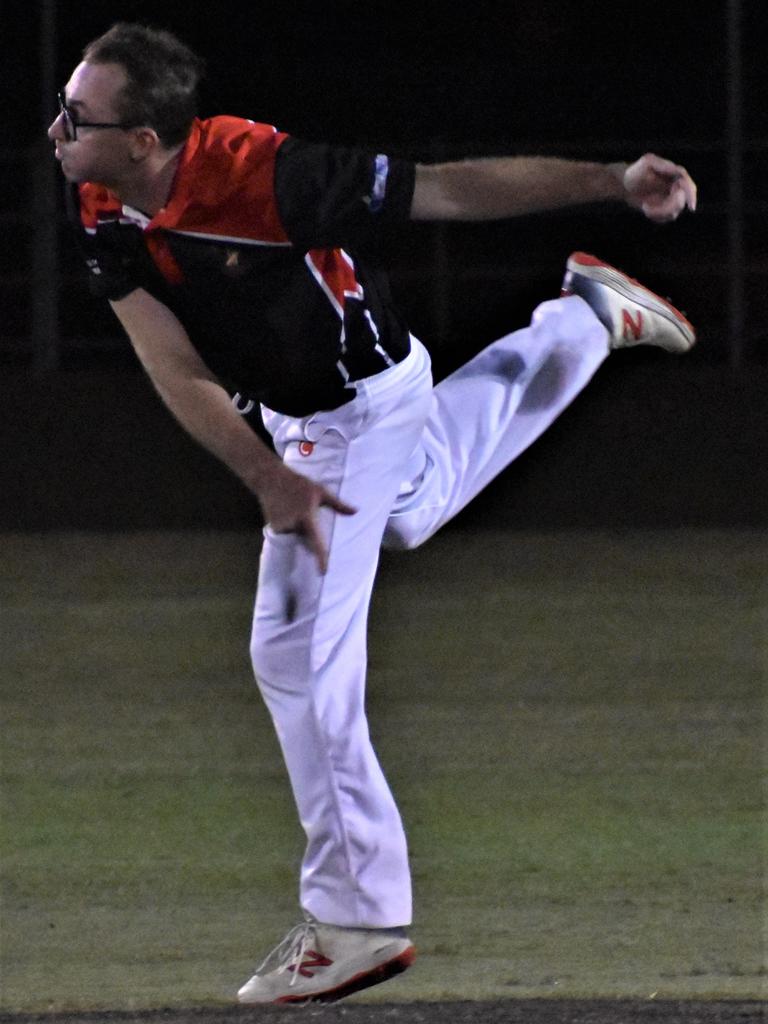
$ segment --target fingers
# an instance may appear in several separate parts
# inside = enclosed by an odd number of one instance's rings
[[[672,190],[668,196],[647,200],[641,204],[642,212],[650,219],[659,223],[669,222],[676,219],[687,205],[686,197],[681,190]]]
[[[687,175],[674,182],[667,193],[647,199],[641,203],[641,209],[646,216],[657,222],[668,222],[676,219],[684,209],[688,208],[693,212],[696,208],[696,187]]]
[[[684,168],[680,168],[680,174],[676,182],[676,186],[682,191],[684,198],[684,205],[688,207],[691,211],[695,211],[697,204],[697,186]]]
[[[352,515],[356,513],[357,509],[342,501],[329,492],[324,491],[320,504],[344,515]]]
[[[669,198],[679,205],[679,212],[686,207],[694,212],[697,204],[697,189],[695,184],[685,168],[681,166],[672,164],[669,172],[662,173],[664,177],[672,179],[669,189]]]
[[[325,507],[338,514],[348,516],[355,514],[356,508],[343,501],[320,484],[276,462],[277,469],[265,478],[262,489],[259,495],[265,520],[275,534],[296,534],[316,560],[320,574],[326,574],[328,562],[328,553],[323,531],[320,525],[323,519],[317,514],[320,508]]]
[[[314,515],[310,513],[306,517],[295,521],[288,525],[279,525],[273,520],[268,523],[275,534],[295,534],[307,548],[317,561],[319,573],[325,575],[328,563],[328,554],[324,539]]]
[[[325,576],[328,566],[328,551],[316,518],[314,513],[309,515],[305,521],[304,529],[299,531],[305,543],[317,561],[319,573]],[[322,489],[319,504],[320,506],[329,508],[333,511],[345,515],[352,515],[356,513],[357,509],[342,501],[329,492]]]
[[[296,533],[316,560],[320,574],[325,576],[328,566],[328,553],[323,534],[319,526],[316,513],[319,507],[327,507],[340,514],[349,516],[355,514],[357,509],[343,501],[323,488],[317,487],[309,508],[300,517],[293,517],[293,522],[277,525],[273,519],[271,526],[276,533]]]
[[[635,195],[635,202],[647,217],[658,223],[671,221],[677,218],[684,209],[695,210],[697,205],[697,188],[688,171],[682,166],[652,153],[647,153],[627,171],[627,190]]]
[[[317,561],[319,573],[325,576],[328,566],[328,551],[315,515],[311,513],[305,521],[302,529],[298,530],[306,545]],[[328,491],[322,491],[319,506],[327,507],[335,512],[345,515],[352,515],[356,513],[357,509],[342,501]]]
[[[316,560],[320,575],[325,575],[328,567],[328,552],[316,520],[313,516],[307,523],[305,527],[300,533],[304,542]]]
[[[668,177],[677,177],[684,168],[665,158],[659,156],[653,153],[647,153],[641,160],[646,166],[661,175]]]

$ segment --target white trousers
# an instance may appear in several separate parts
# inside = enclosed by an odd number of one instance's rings
[[[530,326],[497,340],[433,389],[427,350],[414,338],[410,355],[404,361],[357,385],[357,398],[337,410],[296,418],[262,409],[265,424],[285,465],[321,483],[358,511],[345,517],[323,508],[318,515],[329,552],[328,572],[321,577],[314,559],[295,534],[274,534],[267,526],[261,558],[252,640],[253,669],[277,730],[307,844],[301,872],[301,907],[322,922],[353,927],[395,927],[411,922],[411,887],[406,841],[400,816],[371,744],[364,706],[367,613],[381,545],[411,549],[424,541],[460,510],[552,423],[587,383],[608,354],[608,334],[582,299],[571,297],[545,302],[535,312]]]

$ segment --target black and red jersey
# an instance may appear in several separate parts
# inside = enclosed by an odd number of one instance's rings
[[[175,312],[207,365],[227,386],[286,414],[299,415],[340,405],[354,396],[354,382],[402,359],[409,349],[408,329],[391,301],[386,275],[364,258],[393,227],[408,220],[414,181],[414,166],[409,161],[295,139],[269,126],[234,117],[217,117],[194,123],[180,161],[168,204],[151,219],[123,204],[103,186],[87,182],[79,186],[80,218],[86,245],[101,221],[117,219],[129,229],[122,237],[139,241],[143,267],[142,284]]]

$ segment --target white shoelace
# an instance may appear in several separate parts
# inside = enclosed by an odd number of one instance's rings
[[[314,934],[314,922],[306,921],[294,927],[285,937],[267,956],[255,972],[259,976],[275,970],[281,974],[294,967],[289,985],[293,986],[299,976],[298,968],[301,964]]]

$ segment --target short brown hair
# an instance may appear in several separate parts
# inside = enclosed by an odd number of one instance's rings
[[[197,111],[197,88],[204,71],[204,62],[188,47],[168,31],[139,24],[121,22],[113,25],[106,33],[89,43],[83,51],[83,59],[92,64],[116,63],[124,69],[128,82],[116,98],[117,114],[121,121],[136,125],[147,125],[155,130],[163,145],[170,147],[180,144],[185,140]]]

